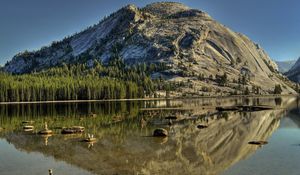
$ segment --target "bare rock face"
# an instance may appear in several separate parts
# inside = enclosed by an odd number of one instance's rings
[[[144,63],[157,63],[162,62],[166,63],[168,68],[163,71],[153,73],[153,78],[158,77],[163,77],[170,81],[177,82],[181,82],[187,86],[180,90],[181,94],[188,93],[194,93],[200,95],[208,95],[205,93],[215,93],[229,94],[238,89],[238,84],[234,83],[244,76],[246,76],[248,80],[244,87],[250,88],[254,86],[260,87],[260,94],[268,94],[272,92],[276,84],[282,85],[283,89],[283,93],[295,93],[286,83],[281,80],[277,66],[259,45],[254,43],[250,39],[243,35],[235,32],[214,20],[206,13],[202,11],[190,8],[180,3],[165,2],[150,4],[143,8],[138,8],[133,5],[129,5],[112,14],[97,24],[82,32],[58,42],[53,43],[50,47],[45,47],[36,52],[28,52],[17,55],[10,62],[6,64],[4,68],[7,72],[16,73],[25,73],[40,70],[64,63],[84,62],[93,61],[88,59],[98,59],[105,63],[116,53],[123,58],[127,64]],[[226,73],[228,77],[228,81],[233,83],[223,87],[213,81],[215,77]],[[80,59],[83,54],[91,55],[85,60]],[[200,74],[202,78],[199,81]]]
[[[289,79],[295,82],[298,82],[299,84],[300,80],[300,57],[292,67],[286,74]]]

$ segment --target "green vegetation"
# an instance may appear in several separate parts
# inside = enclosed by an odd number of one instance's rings
[[[282,92],[282,90],[281,85],[277,84],[276,86],[275,84],[274,93],[275,94],[281,94]]]
[[[118,58],[114,58],[105,66],[101,63],[95,60],[93,61],[92,66],[85,64],[77,64],[69,65],[63,64],[62,66],[49,69],[41,72],[21,75],[12,75],[5,73],[0,73],[0,101],[5,102],[34,101],[76,100],[90,100],[111,99],[140,98],[148,96],[154,96],[154,90],[157,88],[164,88],[164,86],[160,87],[155,86],[157,83],[152,81],[149,76],[151,71],[157,71],[163,68],[164,64],[155,64],[147,65],[144,63],[131,66],[126,66],[122,60]],[[161,83],[162,80],[156,80]]]
[[[246,87],[244,93],[244,95],[250,95],[250,91],[248,87]]]
[[[227,79],[227,75],[225,72],[224,74],[220,76],[221,75],[216,75],[216,82],[221,86],[225,86],[226,85],[228,80]]]

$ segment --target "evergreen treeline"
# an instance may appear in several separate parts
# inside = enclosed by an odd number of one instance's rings
[[[149,65],[143,64],[139,64],[131,66],[126,66],[121,59],[112,59],[105,67],[99,61],[93,61],[92,67],[87,64],[72,64],[68,65],[64,64],[62,66],[49,69],[41,72],[21,75],[12,75],[5,73],[0,73],[0,101],[4,102],[35,101],[73,100],[89,100],[112,99],[135,98],[139,98],[153,95],[155,84],[149,76],[149,72],[156,71],[164,66],[153,64]]]

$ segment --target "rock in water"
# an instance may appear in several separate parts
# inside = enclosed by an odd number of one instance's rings
[[[43,135],[52,135],[53,133],[53,131],[48,129],[45,129],[40,131],[39,130],[38,134]]]
[[[53,175],[53,170],[51,169],[48,170],[49,175]]]
[[[266,141],[251,141],[249,142],[248,143],[248,144],[255,145],[265,145],[269,143]]]
[[[207,125],[198,125],[197,128],[200,129],[204,129],[208,127]]]
[[[155,137],[167,137],[168,135],[168,131],[167,130],[162,128],[157,128],[159,129],[155,129],[153,135]]]
[[[63,128],[61,132],[63,134],[72,134],[83,133],[85,129],[84,127],[80,126],[74,126],[70,128]]]
[[[34,127],[35,126],[30,125],[27,125],[23,126],[23,129],[32,129],[33,131]]]

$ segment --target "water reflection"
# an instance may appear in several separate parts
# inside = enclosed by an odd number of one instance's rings
[[[274,98],[236,98],[210,99],[202,99],[162,101],[111,102],[107,103],[65,104],[45,104],[5,106],[0,109],[1,120],[0,125],[6,128],[0,135],[19,150],[27,152],[39,152],[43,154],[76,166],[95,174],[213,174],[219,174],[236,163],[252,155],[259,147],[246,144],[252,140],[267,140],[278,127],[282,116],[286,110],[280,108],[289,106],[293,101],[289,98],[279,100]],[[235,104],[258,105],[268,105],[280,107],[278,109],[255,112],[233,112],[219,113],[214,110],[214,106],[226,105],[230,106]],[[47,121],[49,128],[54,129],[54,135],[47,137],[41,137],[34,132],[25,134],[21,129],[20,124],[24,120],[35,120],[36,130],[43,128],[43,122]],[[78,125],[86,127],[86,134],[61,135],[59,127]],[[149,137],[156,127],[162,127],[168,130],[170,137],[162,138]],[[89,143],[81,142],[82,138],[86,138],[88,133],[94,134],[97,139],[96,143]],[[164,124],[164,117],[174,115],[178,116],[172,125]],[[95,118],[88,117],[90,113],[98,114]],[[198,125],[206,125],[208,128],[198,129]],[[146,108],[152,110],[140,110]]]

